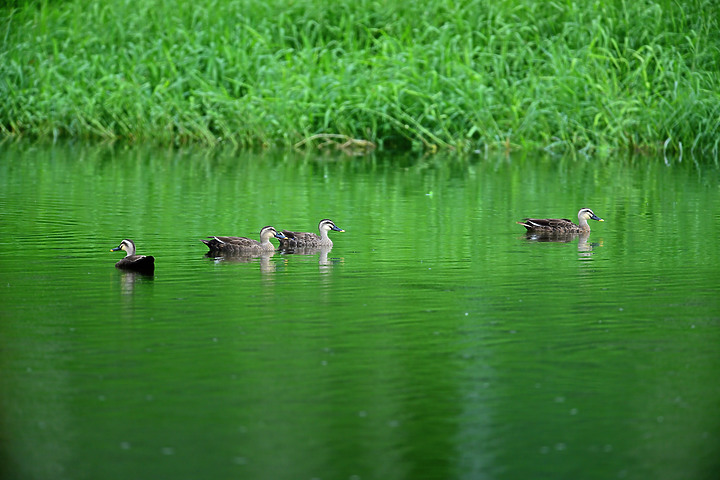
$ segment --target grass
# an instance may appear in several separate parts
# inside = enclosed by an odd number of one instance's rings
[[[168,0],[86,2],[82,0],[16,2],[1,9],[0,38],[0,134],[7,137],[62,138],[178,144],[293,145],[315,135],[337,134],[371,141],[386,149],[453,149],[464,151],[492,148],[542,148],[557,151],[611,152],[625,150],[691,152],[718,157],[720,132],[720,8],[715,0],[612,1],[451,0],[419,2],[267,0],[185,2]]]

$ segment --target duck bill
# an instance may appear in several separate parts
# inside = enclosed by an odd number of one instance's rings
[[[118,246],[118,247],[113,248],[109,251],[120,251],[121,249],[121,247]]]
[[[286,239],[287,237],[283,234],[279,232],[274,235],[276,239]]]
[[[604,220],[596,215],[593,215],[591,218],[591,219],[601,222],[605,221]]]
[[[334,226],[333,225],[332,230],[340,232],[344,232],[346,231],[338,227]]]

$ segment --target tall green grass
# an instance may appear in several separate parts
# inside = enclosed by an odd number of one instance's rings
[[[657,1],[430,0],[422,2],[360,0],[324,2],[308,0],[181,1],[165,0],[88,2],[69,0],[24,2],[0,10],[0,130],[4,136],[14,136],[216,144],[224,141],[240,146],[291,145],[315,134],[338,133],[375,142],[384,147],[470,150],[519,147],[589,151],[644,150],[687,151],[718,156],[720,137],[720,11],[717,0]]]

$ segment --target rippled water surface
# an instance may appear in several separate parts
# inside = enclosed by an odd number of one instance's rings
[[[103,479],[212,478],[277,479],[503,479],[716,478],[720,469],[720,227],[720,176],[715,166],[647,158],[578,159],[555,157],[356,157],[105,147],[5,145],[0,153],[0,447],[3,478]],[[213,234],[257,237],[262,226],[314,232],[321,218],[331,218],[345,233],[333,232],[331,251],[210,259],[199,239]],[[592,223],[590,236],[552,241],[527,237],[517,221],[526,216],[574,218],[585,205],[606,221]],[[140,253],[156,256],[155,276],[126,274],[113,266],[123,255],[108,251],[125,238],[134,239]]]

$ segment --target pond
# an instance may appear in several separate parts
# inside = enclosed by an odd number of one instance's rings
[[[716,478],[720,465],[720,248],[720,175],[717,167],[686,159],[557,157],[524,155],[346,156],[330,154],[72,145],[41,146],[5,144],[0,153],[0,389],[3,478],[104,479],[210,478],[319,479]],[[202,237],[234,234],[258,239],[261,227],[313,232],[325,217],[346,231],[330,233],[332,250],[209,258]],[[528,238],[518,221],[525,217],[575,218],[580,207],[590,207],[604,222],[591,221],[589,237]],[[141,253],[155,256],[155,275],[139,275],[113,267],[124,253],[109,251],[128,237]]]

